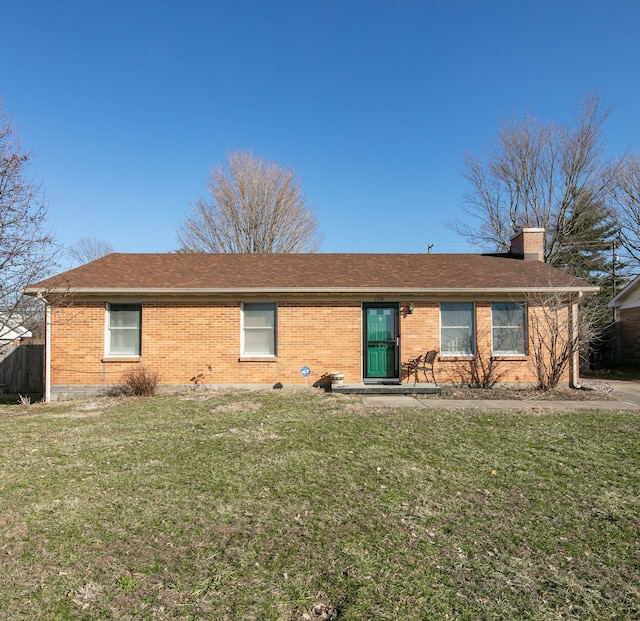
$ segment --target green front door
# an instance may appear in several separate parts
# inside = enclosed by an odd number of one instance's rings
[[[399,312],[398,304],[364,304],[364,348],[365,352],[364,367],[364,374],[365,380],[377,381],[390,380],[399,380],[398,352],[399,346],[398,316]]]

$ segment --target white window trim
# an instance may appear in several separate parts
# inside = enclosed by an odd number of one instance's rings
[[[491,347],[492,355],[498,357],[520,357],[528,355],[528,305],[524,302],[517,302],[510,300],[506,300],[502,301],[495,301],[491,302]],[[524,310],[523,340],[524,352],[506,351],[496,351],[494,345],[494,329],[493,304],[504,304],[506,303],[515,304],[522,306]],[[502,327],[519,328],[522,326],[500,326]]]
[[[104,358],[111,358],[118,359],[123,358],[140,359],[142,354],[142,306],[140,302],[128,302],[107,302],[105,308],[104,344]],[[110,353],[111,348],[110,311],[111,305],[124,305],[127,304],[141,306],[140,310],[139,345],[139,352],[135,354]]]
[[[253,302],[242,302],[241,305],[240,337],[241,347],[241,358],[276,358],[278,353],[278,307],[277,303],[269,301],[257,301]],[[265,353],[245,352],[245,333],[244,316],[245,306],[253,304],[257,304],[272,305],[274,308],[274,318],[273,335],[274,353]]]
[[[452,300],[452,301],[439,302],[439,328],[440,350],[440,357],[445,358],[464,358],[475,357],[477,353],[477,337],[476,332],[477,328],[476,323],[476,303],[463,300]],[[471,304],[472,308],[472,343],[471,353],[455,352],[447,352],[443,350],[442,333],[442,304]],[[450,328],[455,326],[446,326]]]

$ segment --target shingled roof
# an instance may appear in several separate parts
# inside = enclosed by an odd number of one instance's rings
[[[423,293],[484,292],[523,292],[554,289],[592,294],[597,288],[539,261],[524,260],[513,255],[440,254],[134,254],[114,253],[28,287],[24,292],[33,294],[55,291],[70,291],[89,294],[142,293],[168,294],[185,293],[207,293],[347,292],[357,293],[386,291]]]

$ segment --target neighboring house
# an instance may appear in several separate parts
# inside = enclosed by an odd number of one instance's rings
[[[615,361],[636,364],[640,364],[640,275],[624,287],[608,304],[614,311],[612,356]]]
[[[555,293],[565,299],[569,330],[575,329],[578,298],[598,289],[542,262],[544,230],[526,228],[513,240],[511,253],[499,255],[448,254],[112,254],[27,288],[25,292],[47,300],[47,397],[54,399],[94,394],[119,383],[123,371],[140,365],[159,374],[162,389],[192,386],[196,383],[223,386],[315,384],[332,372],[344,373],[346,383],[399,383],[403,378],[402,363],[428,350],[439,350],[435,379],[440,383],[459,382],[469,366],[475,362],[499,364],[501,382],[526,384],[536,381],[529,354],[529,328],[536,311],[528,296],[537,293]],[[577,351],[563,380],[574,385],[578,382]],[[300,373],[303,367],[311,369],[308,379]]]
[[[21,318],[17,317],[11,317],[0,313],[0,360],[7,353],[20,344],[23,339],[32,337],[32,332],[28,329],[21,325]]]
[[[43,345],[34,345],[34,333],[22,325],[23,319],[20,315],[7,313],[0,313],[0,394],[7,393],[38,393],[43,391],[44,384],[43,377]]]
[[[8,316],[0,312],[0,342],[4,343],[16,341],[25,338],[32,338],[32,332],[21,324],[22,318],[18,316]]]

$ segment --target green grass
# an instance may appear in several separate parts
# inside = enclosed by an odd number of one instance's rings
[[[275,391],[260,394],[223,393],[204,398],[164,397],[0,408],[0,619],[288,620],[309,618],[316,603],[335,606],[339,620],[512,619],[638,619],[640,610],[640,416],[632,412],[579,412],[554,415],[433,411],[427,409],[365,410],[357,399],[306,392]]]

